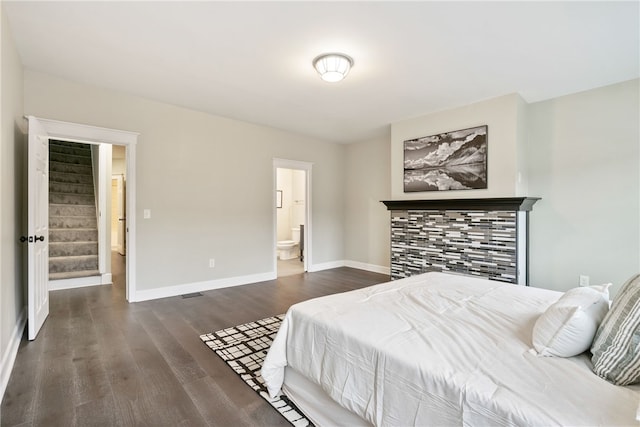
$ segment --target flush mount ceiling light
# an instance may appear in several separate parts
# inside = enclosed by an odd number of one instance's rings
[[[313,65],[324,81],[331,82],[338,82],[345,78],[353,64],[353,59],[346,55],[339,53],[329,53],[320,55],[313,60]]]

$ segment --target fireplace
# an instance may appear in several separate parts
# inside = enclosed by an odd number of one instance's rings
[[[398,279],[433,270],[454,272],[484,277],[494,280],[523,285],[528,285],[528,235],[529,213],[538,198],[524,197],[506,198],[411,200],[382,201],[391,212],[391,280]]]

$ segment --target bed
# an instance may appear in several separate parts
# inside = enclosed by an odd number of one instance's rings
[[[532,347],[532,330],[537,319],[562,293],[463,276],[431,272],[362,289],[319,298],[294,305],[288,311],[263,365],[262,374],[271,396],[284,391],[316,425],[469,425],[516,426],[585,425],[639,425],[640,385],[616,386],[593,374],[589,352],[570,358],[540,356]]]

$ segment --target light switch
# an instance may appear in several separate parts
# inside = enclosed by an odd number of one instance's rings
[[[151,217],[151,213],[150,209],[144,209],[143,212],[143,218],[145,219],[149,219]]]

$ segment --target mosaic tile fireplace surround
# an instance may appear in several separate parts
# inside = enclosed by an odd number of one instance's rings
[[[529,212],[538,198],[519,197],[512,198],[382,201],[391,212],[391,280],[435,270],[448,271],[480,276],[495,280],[528,286],[528,232]]]

